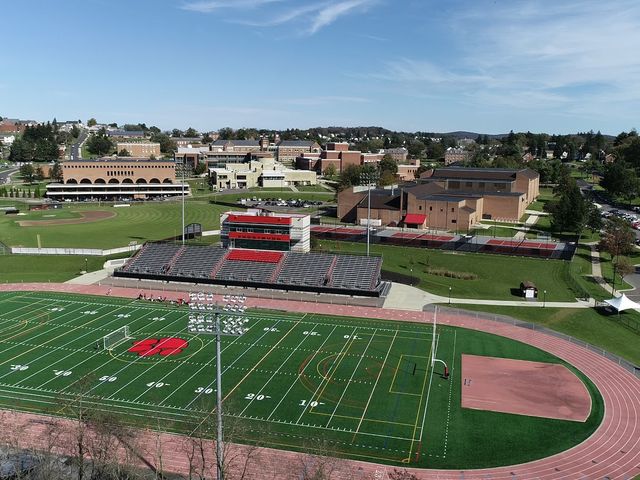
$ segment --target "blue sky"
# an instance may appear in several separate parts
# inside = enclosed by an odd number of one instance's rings
[[[567,133],[592,129],[611,134],[637,127],[640,98],[640,5],[637,0],[593,1],[553,0],[87,0],[34,0],[3,2],[2,22],[4,45],[0,59],[0,115],[45,120],[55,117],[59,120],[96,118],[101,122],[144,122],[164,129],[192,127],[211,130],[227,126],[269,128],[376,125],[398,130],[444,131],[467,130],[489,133],[520,131]]]

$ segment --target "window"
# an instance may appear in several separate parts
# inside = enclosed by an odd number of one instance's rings
[[[429,209],[429,211],[433,211],[433,206],[430,206]]]
[[[419,205],[419,210],[422,210],[422,205]]]
[[[455,212],[455,208],[453,206],[451,209],[452,214],[453,213]]]
[[[460,182],[458,181],[450,181],[449,184],[449,188],[454,189],[459,189],[460,187]]]
[[[452,219],[451,222],[453,224],[457,223],[457,220],[456,219]]]

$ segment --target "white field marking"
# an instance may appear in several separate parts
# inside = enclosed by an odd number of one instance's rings
[[[289,330],[284,333],[276,343],[272,345],[268,352],[267,352],[256,362],[254,364],[247,374],[238,381],[222,399],[222,403],[231,395],[232,395],[239,386],[255,371],[256,367],[262,363],[278,346],[297,326],[299,326],[302,321],[309,313],[305,313]],[[191,437],[213,413],[213,410],[205,415],[195,428],[189,434]],[[264,332],[262,336],[266,335],[270,332]],[[193,402],[193,401],[188,404],[189,407]],[[221,389],[221,385],[216,386]]]
[[[207,362],[197,370],[195,374],[191,375],[186,381],[175,387],[171,393],[162,401],[159,403],[161,404],[189,381],[194,376],[204,368],[214,363],[212,359],[211,361]],[[178,363],[175,367],[161,377],[159,381],[164,381],[168,377],[176,370],[183,367],[185,365],[182,363]],[[232,344],[241,337],[236,337],[233,341],[228,344],[221,350],[221,354],[229,348],[230,348]],[[145,389],[133,400],[137,400],[136,401],[151,389]],[[215,334],[213,340],[207,342],[203,342],[205,346],[212,345],[210,344],[215,343]],[[158,362],[150,368],[153,368],[160,364],[165,362]],[[212,387],[210,386],[206,386],[201,393]],[[142,373],[147,373],[152,369],[148,369],[147,372]]]
[[[250,345],[239,355],[235,359],[232,363],[222,370],[221,375],[222,376],[250,350],[261,340],[271,332],[263,332],[260,337],[257,339]],[[200,396],[196,396],[192,401],[187,404],[186,408],[189,408]],[[214,381],[210,383],[204,388],[213,388],[216,382]],[[294,324],[290,329],[284,336],[286,336],[295,326]],[[280,322],[279,320],[276,323],[277,326]],[[203,366],[200,370],[202,370]]]
[[[335,414],[354,377],[356,372],[360,365],[374,337],[375,337],[376,332],[375,330],[361,355],[357,364],[352,373],[350,378],[341,395],[328,421],[325,425],[325,427],[328,427],[334,417]]]
[[[3,311],[1,316],[5,316],[10,317],[14,315],[19,311],[23,309],[31,308],[40,303],[45,301],[43,300],[39,300],[34,302],[25,302],[23,305],[22,302],[17,302],[20,306],[13,309],[9,311]],[[20,314],[21,316],[24,315],[32,316],[36,313],[29,309],[28,311]],[[15,318],[7,318],[6,321],[15,321]],[[22,320],[17,320],[20,321]]]
[[[90,330],[90,331],[80,336],[76,336],[71,340],[61,345],[50,348],[48,352],[38,357],[35,361],[38,361],[50,354],[59,350],[68,350],[68,346],[80,339],[95,334],[95,330]],[[18,384],[46,370],[71,356],[83,351],[82,349],[77,349],[52,363],[47,364],[46,366],[37,371],[35,371],[29,376],[20,380]],[[97,321],[111,313],[110,311],[104,314],[94,318],[90,323]],[[107,326],[114,322],[120,321],[121,320],[116,318],[101,325]],[[73,369],[85,362],[84,361],[72,366]],[[1,375],[0,380],[5,376],[6,375]],[[67,334],[74,329],[72,326],[72,330],[66,332]],[[95,354],[88,357],[91,358],[97,354]],[[44,386],[48,381],[41,385]],[[50,342],[45,342],[43,345]]]
[[[306,364],[302,371],[299,372],[297,376],[293,381],[278,403],[274,408],[267,418],[269,421],[277,409],[304,373],[316,356],[322,349],[326,343],[332,335],[338,326],[339,325],[335,325],[330,333],[328,334],[323,342],[314,353],[310,360]]]
[[[395,335],[390,345],[388,348],[387,353],[384,360],[377,377],[374,385],[367,402],[361,418],[356,429],[354,436],[358,434],[365,417],[372,398],[380,378],[383,371],[386,365],[386,362],[395,341]]]
[[[161,336],[160,332],[170,327],[177,322],[183,321],[188,313],[186,312],[180,312],[177,318],[166,325],[159,326],[157,330],[151,336],[147,336],[146,339],[156,337],[166,337],[168,342],[169,337],[163,334]],[[119,369],[109,375],[113,376],[119,376],[128,368],[129,368],[145,357],[137,356],[134,360],[127,363]],[[110,357],[110,359],[99,367],[102,369],[112,363],[120,359],[120,357],[126,353],[126,351]],[[136,376],[134,380],[132,380],[112,393],[108,398],[110,398],[140,376],[148,372],[148,370],[144,370],[140,375]],[[105,382],[99,382],[88,390],[87,394],[103,384]],[[186,333],[186,323],[184,328],[176,332],[175,335],[179,335],[182,333]],[[154,347],[162,347],[162,342],[158,342]],[[149,313],[145,315],[154,315],[153,311]],[[154,322],[154,326],[159,324]]]
[[[72,367],[74,370],[86,362],[91,360],[96,357],[100,355],[105,351],[102,350],[98,350],[94,352],[87,355],[85,359],[77,363]],[[58,360],[51,365],[54,365],[64,360],[73,355],[78,351],[69,354]],[[146,313],[141,316],[132,321],[136,322],[142,320],[151,313]],[[96,332],[91,331],[86,334],[75,338],[78,339],[91,335]],[[117,318],[105,324],[108,325],[116,321],[120,321],[120,318]],[[42,387],[54,379],[52,378],[41,385]],[[74,381],[72,384],[68,385],[61,390],[63,390],[76,383]],[[110,360],[109,361],[101,365],[100,368],[103,368]],[[131,311],[132,313],[137,311],[137,308]]]
[[[445,430],[445,437],[443,457],[447,458],[446,457],[448,445],[448,435],[450,418],[451,410],[451,401],[453,382],[454,382],[453,377],[455,362],[456,341],[457,337],[457,328],[454,332],[454,342],[452,359],[451,364],[450,381],[449,396],[448,401],[447,416]]]
[[[214,364],[215,362],[215,356],[211,360],[207,362],[198,369],[188,378],[172,392],[159,403],[159,405],[163,405],[167,400],[181,389],[185,385],[201,372],[204,369]],[[238,336],[221,350],[221,354],[237,342],[242,337]],[[214,381],[205,386],[203,392],[209,389],[213,389]],[[239,357],[237,357],[235,361],[226,368],[222,373],[226,372],[230,368],[235,364]],[[196,396],[194,400],[187,405],[187,408],[196,400],[202,396],[202,392]],[[254,328],[263,320],[258,319],[250,328]],[[263,334],[258,340],[262,339],[265,335]],[[181,363],[177,368],[184,366]],[[208,344],[215,342],[215,339]],[[241,354],[244,355],[247,350]],[[254,342],[253,346],[257,342]]]
[[[296,422],[299,423],[302,417],[306,412],[309,405],[325,382],[326,381],[328,383],[335,370],[322,380],[310,398],[310,402],[303,409],[301,413]],[[336,370],[340,363],[336,363],[346,350],[345,350],[352,342],[351,340],[347,340],[343,345],[340,351],[336,356],[333,363],[330,368],[331,369],[336,364]],[[353,336],[358,327],[355,327],[349,336]],[[316,401],[320,401],[320,398],[317,398]]]
[[[154,405],[141,403],[142,407],[127,405],[126,401],[120,400],[116,403],[110,405],[106,405],[100,401],[94,401],[86,399],[86,403],[98,406],[104,411],[116,413],[120,413],[124,410],[128,415],[140,417],[144,418],[148,420],[150,417],[149,407]],[[298,424],[291,422],[280,420],[276,420],[268,421],[263,418],[244,416],[239,416],[232,414],[224,414],[225,417],[237,418],[245,420],[249,420],[307,428],[317,429],[342,433],[353,433],[353,431],[334,428],[325,428],[321,426],[305,424]],[[173,422],[186,422],[191,423],[193,420],[193,413],[184,413],[184,411],[177,412],[164,412],[163,416],[158,415],[157,413],[153,415],[153,419],[163,420]],[[47,405],[60,406],[56,398],[50,395],[27,393],[37,399],[28,399],[29,402],[47,404]],[[408,438],[362,432],[360,435],[404,441],[412,441]],[[25,397],[18,394],[16,392],[8,391],[8,395],[3,395],[3,398],[14,399],[20,401],[24,401]],[[208,413],[199,410],[198,413]]]
[[[429,386],[427,390],[427,395],[426,397],[422,423],[420,431],[420,438],[412,440],[413,441],[422,439],[423,428],[425,423],[428,406],[430,394],[432,383],[434,368],[430,365],[427,367],[432,369],[431,370],[429,382]],[[436,337],[435,351],[431,353],[434,358],[437,352],[437,348],[439,344],[440,334],[437,334]],[[413,436],[415,437],[415,431]]]
[[[69,329],[64,332],[52,338],[49,338],[40,345],[45,345],[69,333]],[[17,358],[28,353],[36,347],[18,354],[10,359],[0,363],[0,367],[1,366],[11,361],[13,361]],[[60,324],[53,324],[52,327],[56,328],[62,328],[67,326],[78,318],[74,316],[73,320]],[[43,335],[50,333],[50,329],[46,329],[40,334],[36,335],[29,338],[29,341],[32,341]],[[60,316],[60,318],[76,313],[76,309],[65,313]],[[14,346],[4,349],[2,353],[4,354],[13,349],[19,346],[14,344]],[[98,320],[103,316],[99,317],[95,317],[92,321],[86,322],[86,324],[90,324]],[[0,376],[0,380],[6,376],[6,374]],[[79,308],[83,308],[81,305]]]
[[[243,415],[246,410],[251,406],[255,399],[258,395],[263,394],[264,390],[271,381],[298,349],[308,338],[312,337],[312,335],[302,335],[302,339],[297,345],[284,360],[281,361],[278,367],[272,374],[266,382],[258,389],[255,397],[251,399],[239,415]],[[315,324],[314,329],[318,327],[319,324]]]

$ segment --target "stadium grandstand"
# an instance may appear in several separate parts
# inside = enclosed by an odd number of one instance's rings
[[[375,256],[346,255],[327,253],[310,252],[309,216],[292,214],[273,214],[265,215],[255,209],[245,212],[226,212],[221,217],[221,237],[223,246],[188,245],[160,242],[147,242],[135,256],[113,274],[118,277],[272,289],[376,297],[381,296],[386,289],[385,283],[381,281],[382,258]]]

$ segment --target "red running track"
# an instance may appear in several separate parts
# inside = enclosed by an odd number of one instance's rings
[[[570,342],[543,333],[471,316],[440,313],[439,323],[487,332],[520,341],[545,350],[572,364],[590,378],[599,390],[604,400],[605,412],[602,424],[593,435],[579,445],[556,455],[524,464],[477,470],[433,470],[409,469],[418,479],[425,480],[496,480],[533,479],[548,480],[601,479],[605,478],[627,480],[640,474],[640,379],[611,361]],[[267,299],[247,298],[247,305],[289,311],[376,318],[403,321],[425,321],[426,314],[419,312],[333,305]],[[300,478],[300,467],[308,456],[301,454],[264,448],[260,450],[248,467],[247,479],[277,478],[294,480]],[[47,291],[115,296],[136,298],[141,290],[117,287],[58,284],[0,284],[0,291]],[[333,479],[385,479],[393,467],[358,461],[336,460],[332,467]],[[159,433],[162,437],[163,454],[162,463],[167,471],[186,473],[188,466],[185,453],[177,446],[185,441],[183,437]],[[37,446],[44,441],[39,434],[47,417],[16,413],[16,424],[24,425],[24,437]],[[145,433],[141,438],[147,452],[157,451],[157,434]],[[186,293],[156,291],[151,293],[172,299],[185,298]],[[248,447],[235,446],[239,451]]]

